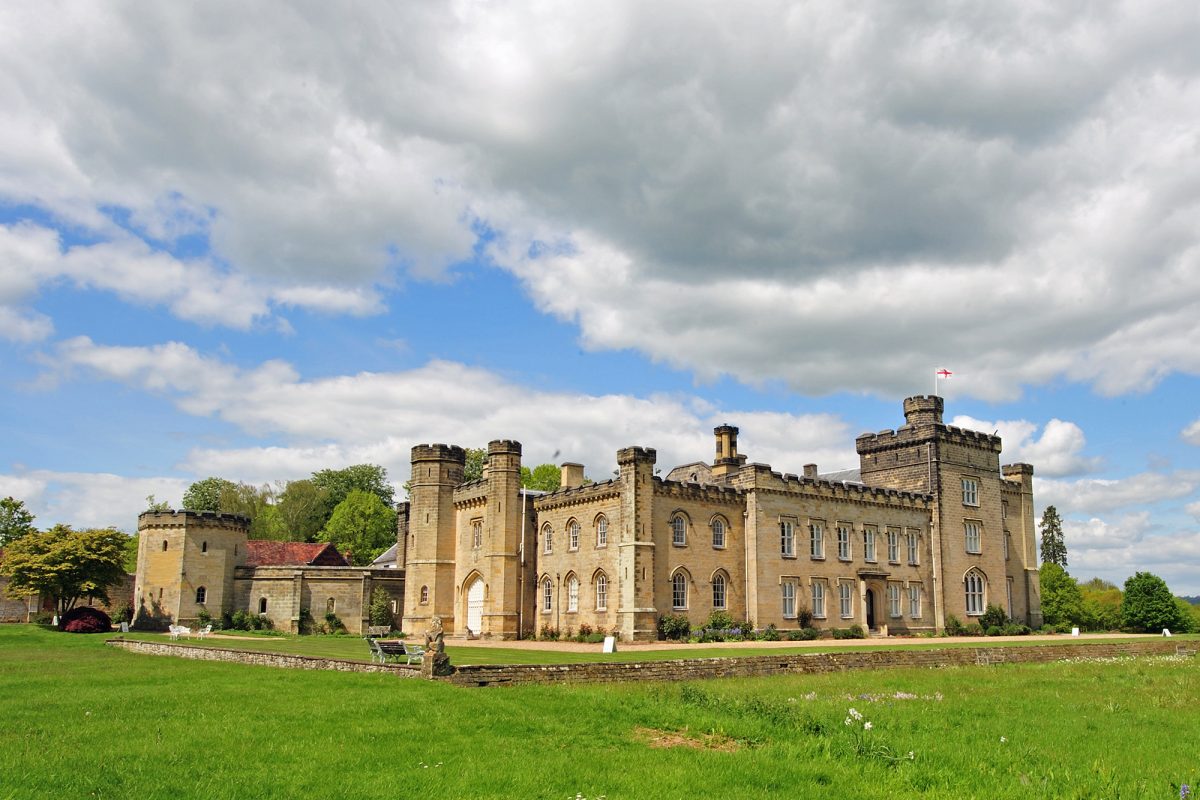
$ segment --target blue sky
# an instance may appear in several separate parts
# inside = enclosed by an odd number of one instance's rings
[[[402,484],[412,444],[442,440],[477,447],[496,437],[522,440],[528,462],[580,460],[594,478],[610,473],[620,446],[656,446],[661,467],[710,457],[713,425],[739,424],[743,452],[784,471],[855,466],[854,436],[902,424],[901,398],[931,391],[934,368],[947,367],[947,422],[1002,433],[1006,460],[1035,464],[1037,502],[1063,511],[1072,574],[1120,581],[1139,568],[1161,573],[1178,593],[1200,594],[1200,224],[1200,17],[1192,3],[1150,3],[1131,8],[1085,8],[763,4],[734,13],[720,4],[629,4],[553,9],[470,3],[396,9],[207,4],[203,7],[41,4],[0,10],[0,361],[5,377],[0,492],[23,499],[43,523],[133,527],[148,494],[176,504],[189,482],[210,475],[265,484],[351,463],[380,462]]]

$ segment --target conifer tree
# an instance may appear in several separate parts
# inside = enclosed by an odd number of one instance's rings
[[[1063,536],[1062,521],[1054,505],[1045,508],[1041,522],[1041,560],[1043,564],[1051,563],[1059,565],[1065,569],[1067,565],[1067,553]]]

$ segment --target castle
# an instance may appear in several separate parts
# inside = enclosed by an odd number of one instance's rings
[[[628,641],[655,639],[660,616],[679,613],[698,626],[716,609],[758,627],[796,628],[810,613],[815,628],[858,626],[884,634],[941,630],[950,614],[967,623],[993,604],[1033,627],[1041,624],[1032,492],[1033,468],[1027,464],[999,465],[1000,437],[944,425],[942,397],[920,396],[905,399],[903,427],[858,437],[859,469],[824,476],[808,464],[801,475],[781,474],[738,453],[736,426],[715,428],[715,460],[676,467],[663,478],[655,474],[656,451],[634,446],[618,450],[616,478],[588,484],[582,464],[563,463],[561,488],[546,494],[520,488],[521,444],[506,439],[490,442],[484,478],[464,484],[465,451],[456,445],[424,444],[413,447],[409,502],[400,503],[395,570],[300,563],[248,565],[245,519],[227,516],[148,512],[139,518],[140,544],[136,596],[154,601],[162,617],[186,621],[197,614],[197,580],[204,581],[207,606],[266,614],[284,629],[296,629],[303,609],[316,617],[339,608],[352,632],[364,628],[371,587],[385,585],[404,630],[423,631],[435,615],[456,635],[528,639],[544,629],[609,631]]]

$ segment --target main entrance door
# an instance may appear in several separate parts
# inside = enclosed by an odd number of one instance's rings
[[[481,631],[484,600],[484,585],[482,579],[476,578],[469,586],[467,592],[467,628],[471,634],[478,635]]]
[[[875,619],[875,602],[873,590],[869,589],[865,593],[866,618],[868,630],[873,630],[876,628]]]

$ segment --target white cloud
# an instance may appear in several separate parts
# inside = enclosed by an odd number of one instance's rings
[[[1194,567],[1200,560],[1200,531],[1170,528],[1153,522],[1149,512],[1140,512],[1109,521],[1099,518],[1084,520],[1064,520],[1064,540],[1068,551],[1069,571],[1080,581],[1096,575],[1120,585],[1136,571],[1150,571],[1162,577],[1175,594],[1200,594],[1200,587]]]
[[[1200,373],[1199,339],[1200,195],[1193,131],[1200,127],[1200,22],[1184,3],[1055,7],[1029,3],[966,14],[953,5],[755,5],[753,9],[646,3],[545,7],[470,5],[360,7],[32,5],[0,10],[0,197],[115,238],[111,209],[124,209],[135,232],[163,241],[198,232],[209,237],[216,265],[183,265],[201,280],[142,281],[156,266],[166,276],[181,268],[122,244],[97,246],[83,262],[133,262],[131,274],[70,280],[168,306],[191,319],[245,326],[279,304],[310,303],[333,313],[375,313],[395,271],[435,279],[472,254],[481,226],[493,233],[489,256],[520,279],[539,308],[574,322],[589,348],[632,348],[705,377],[727,374],[748,382],[781,379],[804,393],[865,389],[895,396],[923,390],[935,364],[956,370],[946,393],[1013,399],[1022,385],[1066,377],[1111,394],[1146,389],[1174,371]],[[49,333],[27,311],[10,305],[0,334],[25,340]]]
[[[1181,434],[1182,438],[1187,442],[1200,447],[1200,419],[1197,419],[1185,428]]]
[[[1149,505],[1162,501],[1188,497],[1200,488],[1200,470],[1178,470],[1171,473],[1144,472],[1117,479],[1083,479],[1072,481],[1051,480],[1035,478],[1035,496],[1040,507],[1055,505],[1061,514],[1074,513],[1093,514],[1132,506]]]
[[[60,472],[48,470],[34,470],[0,476],[0,495],[11,496],[24,501],[27,509],[36,516],[34,525],[42,529],[61,522],[76,527],[115,527],[130,533],[136,530],[136,515],[147,507],[146,497],[154,495],[157,501],[165,501],[177,506],[190,481],[171,477],[132,477],[103,473]]]
[[[949,422],[954,426],[986,432],[998,431],[1003,443],[1002,460],[1007,463],[1020,462],[1033,464],[1038,475],[1046,477],[1066,477],[1094,471],[1100,467],[1101,459],[1094,457],[1088,457],[1081,454],[1087,442],[1083,432],[1074,422],[1052,419],[1046,423],[1039,438],[1035,438],[1038,431],[1036,424],[1025,420],[984,421],[960,414]]]

